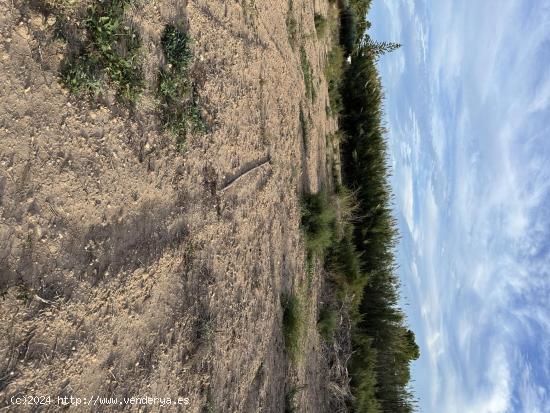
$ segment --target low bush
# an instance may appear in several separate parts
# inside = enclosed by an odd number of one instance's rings
[[[324,256],[325,251],[329,248],[333,241],[335,224],[335,215],[334,210],[330,204],[328,196],[323,191],[316,194],[308,194],[303,197],[302,202],[302,211],[301,224],[305,235],[307,248],[312,253],[319,256]]]
[[[291,361],[296,362],[301,358],[302,348],[301,344],[304,328],[304,310],[301,302],[299,298],[296,294],[291,294],[284,298],[282,303],[283,307],[283,331],[285,347]]]
[[[102,92],[107,83],[114,87],[118,101],[125,104],[132,104],[136,102],[145,85],[143,72],[141,64],[141,38],[138,32],[125,21],[124,12],[129,0],[109,0],[109,1],[93,3],[88,7],[83,24],[82,39],[78,41],[76,53],[70,55],[62,62],[60,75],[61,81],[72,93],[96,96]]]
[[[346,57],[351,55],[353,53],[357,39],[357,16],[354,11],[351,7],[344,7],[340,13],[340,42],[344,50],[344,53]]]
[[[328,55],[324,70],[325,77],[328,84],[328,88],[330,107],[332,113],[337,114],[341,112],[343,106],[341,94],[340,90],[344,68],[344,52],[342,48],[339,44],[335,43],[329,52]]]
[[[306,91],[306,96],[312,101],[316,99],[316,94],[313,77],[313,73],[311,65],[308,59],[306,51],[304,47],[302,46],[300,51],[301,65],[302,70],[304,78],[304,82]]]
[[[336,311],[332,309],[325,308],[320,311],[319,318],[317,323],[317,327],[320,335],[327,341],[331,340],[336,329],[338,321],[338,315]]]
[[[326,32],[327,26],[327,18],[321,14],[317,13],[315,13],[314,18],[314,22],[317,35],[320,38],[324,36]]]
[[[157,93],[160,103],[163,127],[171,133],[176,139],[181,150],[186,141],[188,132],[201,132],[205,131],[205,125],[196,101],[194,90],[189,71],[192,59],[191,40],[185,32],[172,25],[167,25],[163,33],[161,43],[167,64],[159,73]]]

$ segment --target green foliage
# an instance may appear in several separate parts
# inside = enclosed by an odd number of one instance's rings
[[[98,74],[97,66],[90,58],[83,54],[72,58],[72,60],[63,63],[61,74],[61,80],[65,87],[73,94],[84,94],[92,96],[96,96],[99,95],[103,88],[103,83],[99,73]]]
[[[376,66],[378,57],[399,47],[396,43],[374,42],[364,32],[371,24],[364,17],[370,6],[371,0],[349,0],[340,2],[340,51],[334,48],[325,69],[331,97],[331,106],[339,109],[342,135],[347,137],[340,144],[343,167],[343,185],[337,187],[338,195],[331,203],[336,217],[332,235],[320,237],[327,269],[337,297],[350,304],[350,314],[353,322],[352,333],[353,355],[348,366],[351,376],[354,399],[353,412],[386,413],[408,413],[415,410],[415,402],[408,388],[411,361],[420,357],[413,333],[406,326],[405,317],[399,306],[399,280],[396,276],[394,250],[397,240],[396,222],[392,215],[391,192],[385,135],[382,118],[383,92]],[[346,56],[352,56],[350,65],[343,64]]]
[[[383,54],[392,52],[400,48],[401,44],[393,42],[375,42],[369,41],[368,46],[372,53],[374,53],[376,57],[377,57]]]
[[[287,413],[293,413],[297,412],[296,397],[301,391],[305,389],[305,386],[293,386],[291,389],[286,392],[285,397],[285,407],[284,412]]]
[[[362,36],[366,29],[370,27],[370,22],[366,21],[366,16],[371,6],[372,0],[349,0],[349,6],[357,17],[356,26],[356,32]]]
[[[205,403],[203,407],[202,408],[202,413],[216,413],[214,399],[211,388],[209,388],[207,394]]]
[[[307,151],[309,143],[309,125],[308,121],[306,117],[302,106],[300,106],[299,117],[299,121],[300,131],[302,138],[304,149]]]
[[[341,298],[346,297],[351,298],[351,306],[350,310],[352,318],[359,319],[358,312],[358,308],[363,294],[363,290],[368,281],[368,275],[362,271],[361,255],[357,251],[354,243],[353,232],[354,227],[351,223],[344,226],[344,232],[341,238],[334,241],[328,252],[326,262],[326,266],[330,273],[332,281],[337,285]]]
[[[167,64],[159,73],[157,93],[160,103],[163,126],[176,138],[178,145],[182,150],[189,132],[205,132],[205,125],[195,98],[193,85],[190,79],[189,69],[192,60],[191,41],[187,34],[173,25],[167,25],[161,38],[161,43]]]
[[[331,275],[331,280],[336,285],[341,298],[352,297],[352,316],[357,311],[368,277],[361,269],[361,255],[357,252],[353,234],[354,228],[350,221],[355,210],[354,200],[346,189],[342,189],[337,197],[330,197],[324,192],[304,195],[302,201],[302,229],[304,233],[309,257],[315,256],[323,261],[326,268]]]
[[[188,68],[193,57],[190,45],[190,38],[184,32],[172,25],[167,25],[161,38],[161,43],[165,57],[168,63],[180,70],[184,70]]]
[[[377,41],[372,40],[370,36],[366,35],[365,38],[366,38],[364,50],[372,55],[372,59],[376,60],[384,54],[393,52],[401,47],[401,44],[393,42]]]
[[[327,62],[324,69],[325,77],[327,81],[328,85],[329,98],[331,111],[334,114],[338,114],[342,109],[342,98],[340,90],[344,69],[344,53],[339,44],[334,44],[329,52]]]
[[[301,66],[304,78],[304,82],[306,90],[306,95],[312,102],[316,97],[316,93],[314,85],[313,77],[313,73],[310,62],[309,62],[305,48],[302,46],[300,50]]]
[[[315,13],[314,18],[314,22],[317,35],[320,38],[324,36],[326,32],[327,26],[327,21],[326,17],[321,14],[317,13]]]
[[[357,40],[357,21],[358,19],[356,13],[353,8],[349,7],[344,7],[340,13],[340,42],[343,48],[346,57],[352,54],[354,50]]]
[[[106,83],[114,87],[118,101],[125,104],[132,104],[136,102],[144,87],[144,77],[141,65],[141,39],[138,32],[124,21],[124,11],[129,2],[128,0],[109,0],[109,1],[93,3],[88,7],[86,16],[83,23],[82,39],[77,47],[78,53],[69,56],[62,62],[60,78],[62,83],[73,93],[95,96],[101,93]]]
[[[283,331],[285,347],[291,361],[295,363],[301,358],[302,352],[302,339],[305,327],[304,309],[299,297],[295,294],[292,294],[283,299]]]
[[[307,279],[308,285],[308,290],[312,286],[315,273],[315,258],[312,254],[308,252],[306,255],[305,262],[305,271]]]
[[[352,384],[356,398],[355,411],[412,412],[415,406],[408,388],[410,362],[418,356],[418,348],[414,342],[414,336],[406,327],[404,314],[398,306],[399,294],[399,281],[395,273],[395,258],[393,253],[397,240],[396,224],[392,214],[391,189],[388,178],[390,172],[387,159],[387,148],[382,118],[383,92],[376,66],[375,56],[368,48],[368,44],[358,47],[346,72],[343,87],[344,107],[341,125],[347,138],[342,145],[344,183],[354,191],[358,204],[358,211],[351,238],[361,257],[361,270],[367,277],[358,307],[358,319],[353,335],[354,355],[351,361]]]
[[[210,314],[206,314],[204,317],[199,320],[198,325],[197,333],[197,337],[200,341],[205,342],[209,341],[215,333],[215,320]]]
[[[302,204],[302,211],[301,224],[305,235],[307,248],[310,253],[319,256],[324,256],[325,251],[330,247],[333,241],[335,220],[334,210],[330,205],[328,196],[323,192],[315,194],[308,194],[303,197]]]
[[[325,308],[320,311],[319,318],[317,323],[317,327],[320,335],[327,341],[331,340],[336,329],[338,321],[338,315],[336,311],[332,309]]]
[[[21,301],[25,304],[28,304],[32,301],[33,297],[32,291],[26,286],[24,285],[20,285],[15,288],[15,298]]]
[[[371,346],[372,339],[366,335],[355,332],[354,337],[355,351],[354,358],[350,364],[350,368],[353,379],[355,400],[354,401],[354,411],[362,413],[380,413],[383,411],[380,403],[376,396],[377,381],[376,368],[377,353]],[[360,359],[360,363],[355,361]]]

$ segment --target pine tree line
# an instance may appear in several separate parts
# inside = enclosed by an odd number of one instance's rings
[[[409,387],[411,361],[419,358],[419,349],[415,342],[414,333],[408,329],[404,314],[398,305],[399,297],[399,280],[396,274],[395,249],[398,238],[396,223],[392,213],[392,194],[389,182],[390,169],[387,157],[386,131],[383,125],[383,105],[384,95],[376,64],[381,55],[397,49],[400,45],[396,43],[373,41],[365,31],[371,24],[364,18],[370,6],[370,0],[341,1],[341,44],[352,62],[346,66],[341,90],[343,109],[341,115],[341,129],[346,138],[341,146],[344,184],[355,194],[357,205],[356,217],[347,234],[340,242],[340,246],[333,249],[331,261],[347,274],[346,279],[359,287],[353,335],[354,354],[350,362],[354,398],[353,411],[360,412],[408,413],[415,411],[416,403]],[[363,33],[359,39],[354,33]],[[349,258],[350,254],[356,256],[355,260]],[[354,24],[354,29],[344,26]]]

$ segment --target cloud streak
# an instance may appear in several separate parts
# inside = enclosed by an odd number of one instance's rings
[[[546,68],[550,60],[550,8],[544,0],[525,2],[517,0],[448,0],[444,1],[376,0],[371,15],[376,38],[405,43],[398,53],[383,58],[380,67],[387,93],[386,113],[390,131],[388,136],[394,168],[393,184],[396,194],[396,211],[403,236],[398,252],[404,293],[411,305],[405,306],[423,351],[421,358],[412,368],[422,412],[550,413],[548,390],[550,358],[549,270],[550,266],[550,214],[546,207],[550,200],[550,77]]]

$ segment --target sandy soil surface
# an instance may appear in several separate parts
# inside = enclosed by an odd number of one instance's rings
[[[306,277],[303,241],[299,230],[301,191],[315,191],[327,181],[325,136],[337,126],[327,115],[328,96],[322,68],[328,46],[315,35],[313,12],[326,12],[328,1],[293,0],[293,9],[313,72],[316,98],[307,99],[298,48],[291,48],[286,23],[289,4],[285,1],[164,0],[141,2],[129,13],[144,37],[148,91],[132,113],[108,100],[78,99],[64,91],[56,78],[64,46],[53,38],[49,21],[29,4],[13,0],[0,0],[0,293],[0,410],[13,395],[89,396],[124,396],[189,397],[190,404],[171,411],[260,412],[284,412],[285,396],[292,388],[299,388],[297,412],[326,412],[325,365],[315,324],[321,280],[319,270],[308,285]],[[165,24],[187,18],[195,49],[194,77],[209,131],[190,137],[185,153],[178,152],[172,138],[160,130],[151,97],[161,56],[160,35]],[[297,366],[290,366],[283,345],[281,296],[293,288],[304,288],[311,299],[305,357]],[[158,407],[117,406],[79,406],[77,411],[159,411]],[[308,131],[304,139],[300,122],[300,107],[304,113]],[[10,406],[9,411],[34,411],[32,406]],[[42,407],[42,411],[59,411],[56,404]]]

